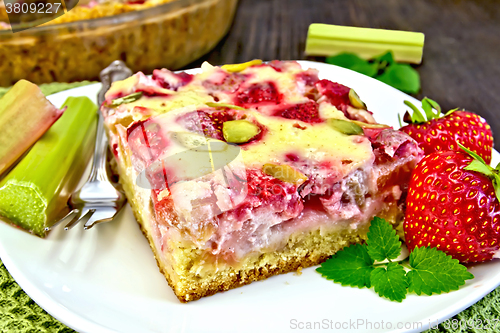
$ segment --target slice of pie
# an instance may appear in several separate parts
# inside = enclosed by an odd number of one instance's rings
[[[205,63],[198,74],[174,73],[164,69],[154,71],[152,79],[140,73],[114,84],[108,92],[102,110],[118,173],[138,222],[149,242],[161,270],[180,301],[187,302],[279,274],[318,264],[347,245],[364,241],[372,217],[379,216],[391,222],[398,231],[400,227],[410,173],[423,154],[415,142],[406,134],[378,124],[353,90],[338,83],[319,79],[315,69],[304,70],[296,61],[275,61],[265,64],[254,61],[244,64],[215,67]]]

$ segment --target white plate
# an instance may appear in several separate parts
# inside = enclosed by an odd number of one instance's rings
[[[13,277],[32,299],[53,316],[79,332],[163,332],[291,332],[307,328],[308,323],[314,328],[363,332],[418,332],[446,319],[473,304],[500,284],[500,260],[473,266],[468,270],[476,276],[457,291],[431,297],[410,295],[401,303],[391,302],[376,295],[372,289],[358,289],[341,286],[323,278],[312,268],[304,269],[300,277],[293,273],[278,276],[186,304],[179,302],[159,271],[147,242],[139,229],[128,205],[113,223],[99,225],[85,233],[79,226],[68,232],[56,230],[46,239],[41,239],[0,222],[0,257]],[[420,104],[417,100],[376,80],[349,70],[325,64],[303,61],[302,66],[320,69],[320,78],[327,78],[354,88],[374,113],[377,121],[398,127],[397,113],[405,111],[404,99]],[[95,100],[99,84],[68,90],[49,97],[57,105],[61,105],[68,96],[87,96]],[[495,152],[495,164],[500,156]]]

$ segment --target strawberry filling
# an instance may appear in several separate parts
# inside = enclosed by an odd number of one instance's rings
[[[267,81],[260,83],[255,83],[238,91],[235,97],[235,104],[239,106],[248,107],[258,105],[262,105],[279,104],[282,98],[282,96],[279,92],[275,84],[271,81]]]
[[[310,88],[310,89],[315,88],[316,83],[319,81],[318,75],[316,70],[310,70],[312,69],[305,71],[303,71],[295,75],[295,78],[298,83]]]
[[[175,202],[176,184],[170,188],[174,195],[164,195],[162,191],[156,190],[152,191],[157,220],[161,223],[167,222],[173,226],[184,230],[193,237],[193,241],[199,241],[203,239],[204,247],[213,254],[229,262],[234,262],[241,254],[242,250],[252,246],[254,239],[251,235],[257,230],[267,231],[273,226],[282,222],[298,216],[303,209],[303,203],[298,194],[296,185],[284,182],[265,174],[260,169],[246,169],[246,192],[241,201],[231,209],[221,212],[221,196],[217,193],[223,191],[237,195],[234,190],[239,184],[225,183],[219,183],[213,178],[209,181],[210,187],[201,182],[194,183],[189,186],[180,183],[184,192],[196,186],[196,200],[192,200],[190,204],[190,221],[184,221],[179,217],[173,218],[172,212],[182,208],[183,203]],[[204,188],[212,191],[203,192]],[[200,197],[199,193],[206,193]]]
[[[205,110],[200,110],[188,113],[178,118],[177,122],[183,125],[187,130],[198,133],[207,137],[210,137],[214,139],[225,141],[222,132],[223,123],[227,121],[237,119],[236,111],[228,109],[222,111],[207,109]]]
[[[308,176],[308,180],[300,187],[263,173],[261,169],[247,168],[243,171],[246,176],[246,183],[240,176],[232,175],[222,177],[206,175],[197,179],[190,179],[182,181],[171,181],[177,172],[164,166],[152,174],[159,183],[168,177],[167,194],[162,190],[166,187],[153,190],[153,199],[158,221],[186,231],[199,246],[206,249],[214,259],[219,258],[229,263],[234,262],[249,252],[265,246],[269,246],[284,229],[291,233],[301,229],[306,230],[327,220],[333,225],[337,223],[349,223],[354,227],[374,215],[393,217],[404,203],[403,191],[406,187],[413,167],[418,161],[422,154],[413,140],[403,133],[388,129],[387,132],[372,139],[372,145],[377,146],[380,154],[386,155],[386,159],[356,170],[346,177],[339,172],[339,164],[325,161],[316,163],[302,159],[294,151],[284,154],[288,165]],[[400,147],[390,144],[391,139],[400,143]],[[182,210],[189,213],[184,220]],[[350,164],[347,159],[340,164]]]
[[[184,86],[190,83],[193,79],[193,75],[183,72],[177,73],[173,73],[165,69],[160,70],[154,70],[152,76],[153,80],[157,82],[160,86],[166,89],[177,91],[179,88]]]
[[[274,116],[278,116],[289,119],[295,119],[303,121],[309,123],[316,123],[323,122],[319,115],[318,104],[314,101],[309,101],[309,102],[286,106],[274,112]]]
[[[327,98],[329,102],[335,106],[339,111],[343,105],[350,105],[349,94],[350,88],[338,83],[333,82],[329,80],[324,79],[317,82],[316,85],[319,93]]]
[[[270,62],[252,66],[253,67],[268,67],[272,68],[277,72],[282,72],[286,69],[285,67],[285,63],[281,61],[275,60],[271,61]]]
[[[280,180],[265,174],[260,169],[249,169],[247,172],[247,196],[243,202],[232,211],[227,213],[231,215],[237,220],[247,220],[251,218],[254,213],[253,210],[259,207],[268,207],[272,211],[286,218],[290,218],[298,215],[302,208],[302,203],[297,192],[297,186]],[[289,195],[290,199],[286,200]]]
[[[233,93],[237,91],[242,83],[251,76],[247,74],[233,73],[228,73],[221,70],[213,74],[206,80],[202,81],[202,85],[209,91],[214,92],[218,92]]]
[[[133,154],[132,159],[135,164],[136,169],[141,170],[148,166],[152,163],[157,160],[164,150],[166,150],[169,144],[168,140],[161,135],[161,126],[151,118],[144,121],[138,121],[130,125],[127,129],[127,138],[128,144]]]

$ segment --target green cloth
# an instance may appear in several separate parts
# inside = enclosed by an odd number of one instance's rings
[[[39,86],[42,91],[45,95],[49,95],[52,94],[69,89],[70,89],[87,85],[96,82],[86,81],[81,81],[83,82],[65,83],[61,83],[55,82],[57,83],[42,84]],[[9,87],[5,88],[1,87],[0,88],[0,98],[11,88]]]
[[[0,332],[3,333],[22,333],[64,333],[75,332],[49,315],[32,300],[28,297],[11,276],[3,264],[0,259]],[[437,328],[426,331],[430,333],[445,332],[453,333],[486,332],[500,331],[500,322],[491,321],[500,319],[500,286],[477,303],[455,316]],[[68,89],[86,85],[93,82],[78,82],[69,84],[61,83],[44,84],[40,86],[42,90],[46,95]],[[490,326],[497,329],[483,330],[485,329],[467,327],[466,323],[474,323],[473,327],[479,327],[480,322],[485,326],[488,320],[490,320]],[[6,92],[7,88],[0,88],[0,97]],[[454,320],[457,325],[452,326]],[[414,309],[415,313],[419,309]]]

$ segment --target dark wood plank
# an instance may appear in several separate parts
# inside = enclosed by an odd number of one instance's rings
[[[405,0],[289,0],[241,0],[234,22],[229,34],[218,44],[214,50],[198,61],[186,67],[196,67],[206,60],[217,65],[226,63],[241,62],[257,58],[265,60],[280,59],[306,59],[304,52],[307,29],[310,23],[322,23],[425,32],[424,62],[417,68],[421,75],[422,91],[416,97],[420,98],[427,96],[436,100],[446,109],[461,107],[475,112],[484,117],[491,124],[496,135],[496,147],[500,144],[500,2],[496,0],[436,0],[409,1]]]

